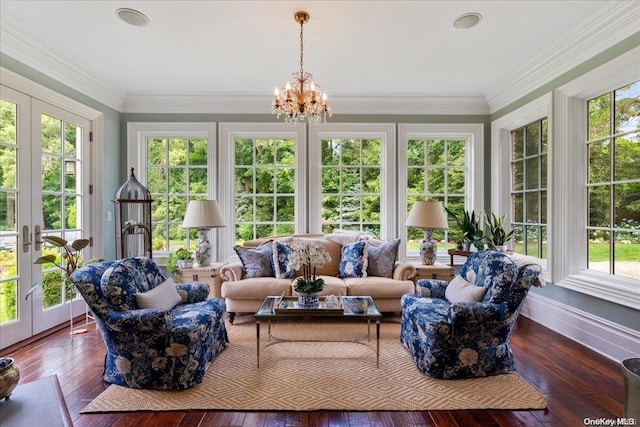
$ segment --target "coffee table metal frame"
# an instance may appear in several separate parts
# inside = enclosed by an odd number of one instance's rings
[[[366,312],[354,312],[349,309],[350,304],[346,304],[344,311],[340,312],[333,310],[306,310],[286,312],[276,312],[275,307],[280,302],[283,297],[277,296],[268,296],[254,315],[256,322],[256,342],[257,366],[259,369],[261,346],[260,342],[261,332],[261,321],[266,320],[268,325],[268,341],[275,340],[264,346],[263,350],[271,345],[282,342],[350,342],[360,344],[369,345],[359,340],[290,340],[276,337],[271,334],[271,321],[298,318],[322,318],[367,319],[367,342],[370,342],[370,338],[371,332],[370,328],[372,319],[376,322],[376,368],[379,368],[380,334],[380,322],[382,316],[371,296],[348,296],[340,297],[344,300],[349,299],[364,299],[366,303],[367,308]],[[284,297],[290,299],[296,297]]]

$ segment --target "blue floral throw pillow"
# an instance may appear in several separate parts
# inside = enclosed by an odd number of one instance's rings
[[[381,243],[377,245],[369,241],[367,249],[368,255],[368,260],[367,275],[370,277],[379,277],[392,278],[400,242],[400,238],[395,240]]]
[[[341,258],[339,266],[339,272],[338,274],[340,278],[356,277],[359,278],[367,277],[368,256],[367,245],[366,241],[359,241],[352,244],[344,245],[341,250]]]
[[[275,274],[275,278],[282,278],[286,279],[294,277],[296,272],[291,266],[289,260],[289,256],[292,252],[292,248],[288,244],[277,241],[273,241],[272,245],[273,245],[272,251],[273,253],[273,262]]]
[[[248,248],[236,246],[234,248],[243,265],[244,278],[267,277],[274,277],[274,273],[272,265],[272,248],[270,243],[259,246],[256,248]]]

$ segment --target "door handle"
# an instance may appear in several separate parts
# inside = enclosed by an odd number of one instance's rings
[[[43,242],[41,239],[41,229],[40,225],[36,225],[35,228],[35,250],[37,251],[41,249],[41,246]]]
[[[25,253],[29,251],[29,246],[30,246],[32,242],[30,241],[29,228],[26,224],[22,229],[22,238],[23,252],[26,252]]]

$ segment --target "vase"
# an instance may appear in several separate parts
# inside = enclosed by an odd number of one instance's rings
[[[8,400],[12,392],[15,388],[18,383],[20,376],[19,370],[15,365],[13,359],[8,357],[2,357],[0,360],[0,399]]]
[[[301,307],[307,307],[311,308],[319,306],[319,298],[320,292],[314,293],[298,293],[298,305]]]

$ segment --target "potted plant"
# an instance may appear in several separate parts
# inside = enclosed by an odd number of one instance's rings
[[[462,235],[463,247],[464,251],[469,251],[472,243],[478,250],[482,247],[481,245],[483,234],[480,224],[480,218],[476,216],[475,212],[473,210],[469,211],[464,210],[460,216],[456,215],[456,213],[447,207],[444,208],[453,218],[456,223],[459,230]]]
[[[41,240],[56,247],[63,249],[62,253],[62,257],[60,261],[58,261],[58,255],[54,254],[44,255],[38,258],[34,262],[34,264],[53,264],[62,270],[65,276],[65,281],[69,281],[71,275],[79,266],[81,262],[81,252],[90,242],[86,239],[78,239],[70,243],[63,238],[56,236],[45,236]]]
[[[179,248],[176,252],[169,255],[168,261],[166,267],[171,274],[175,276],[179,268],[191,268],[194,259],[192,253],[184,248]]]
[[[485,214],[484,221],[485,222],[484,239],[489,249],[496,250],[503,252],[507,250],[507,242],[513,237],[514,230],[512,230],[507,233],[505,229],[506,216],[499,217],[494,213],[489,214]]]
[[[304,273],[294,281],[294,289],[298,294],[298,303],[302,306],[313,306],[318,304],[318,294],[325,288],[325,283],[323,279],[316,276],[316,268],[321,267],[326,263],[331,261],[331,256],[320,243],[311,241],[307,242],[293,242],[291,245],[292,252],[289,256],[289,262],[292,269],[297,270],[302,267]]]

